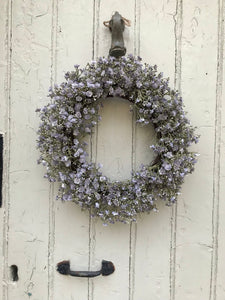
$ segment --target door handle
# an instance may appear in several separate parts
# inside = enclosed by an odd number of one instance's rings
[[[102,260],[102,266],[101,270],[97,271],[72,271],[70,268],[70,262],[68,261],[63,261],[58,263],[57,266],[57,270],[60,274],[64,275],[68,275],[78,277],[95,277],[101,275],[106,276],[111,274],[114,272],[115,268],[112,262],[110,261]]]

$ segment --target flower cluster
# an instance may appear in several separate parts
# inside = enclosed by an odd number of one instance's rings
[[[193,171],[196,160],[196,154],[187,150],[192,143],[199,141],[194,129],[191,125],[183,109],[182,97],[168,86],[168,79],[163,79],[163,74],[157,72],[157,67],[146,64],[142,64],[141,59],[130,56],[117,59],[111,57],[99,59],[90,63],[83,69],[75,65],[74,70],[65,74],[65,81],[49,90],[50,103],[38,110],[41,118],[41,122],[38,132],[38,147],[41,153],[38,162],[46,166],[47,171],[45,176],[51,182],[58,181],[60,185],[58,197],[64,201],[73,201],[79,204],[82,208],[91,210],[92,216],[98,216],[106,223],[113,223],[117,221],[127,222],[135,219],[137,214],[143,212],[148,212],[156,208],[156,201],[162,199],[169,205],[175,202],[185,176]],[[121,181],[111,181],[101,173],[101,168],[87,159],[87,144],[83,141],[84,136],[92,133],[99,119],[99,99],[117,96],[128,99],[137,113],[137,122],[145,125],[150,123],[154,126],[157,137],[157,142],[150,146],[156,154],[156,159],[147,165],[143,165],[137,172],[133,172],[131,180]]]

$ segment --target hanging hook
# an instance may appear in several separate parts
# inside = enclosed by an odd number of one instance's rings
[[[124,21],[126,26],[130,27],[131,25],[131,21],[123,17],[122,18]]]
[[[111,19],[111,20],[103,22],[104,26],[108,27],[110,30],[112,34],[112,40],[111,47],[109,51],[109,55],[118,58],[126,54],[126,49],[124,46],[123,32],[125,28],[125,24],[127,26],[131,26],[131,21],[123,17],[117,12],[115,12]]]
[[[131,25],[131,21],[129,20],[124,17],[121,18],[123,19],[126,26],[130,27]],[[103,21],[104,26],[105,26],[109,28],[110,27],[109,22],[110,24],[110,20],[108,21]]]
[[[103,21],[103,24],[107,27],[109,28],[109,22],[111,21]]]

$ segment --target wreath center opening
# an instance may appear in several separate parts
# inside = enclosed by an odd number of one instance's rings
[[[101,166],[101,172],[112,181],[117,181],[130,180],[131,178],[132,170],[139,170],[142,164],[147,164],[155,159],[156,156],[153,151],[149,146],[157,141],[154,127],[150,124],[144,126],[136,123],[136,116],[135,111],[132,110],[132,104],[129,100],[118,97],[109,97],[100,100],[101,106],[99,113],[101,119],[93,130],[94,132],[92,138],[92,147],[89,147],[88,153],[93,162]]]

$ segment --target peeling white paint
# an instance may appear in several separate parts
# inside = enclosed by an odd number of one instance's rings
[[[1,59],[0,64],[1,71],[0,84],[2,99],[0,103],[0,133],[4,134],[4,171],[3,206],[0,210],[1,230],[0,248],[2,264],[0,264],[0,300],[24,299],[47,300],[72,299],[92,299],[169,300],[225,300],[225,262],[224,258],[225,244],[225,205],[223,199],[225,195],[225,154],[224,49],[224,0],[208,1],[158,0],[145,1],[141,0],[124,1],[114,0],[106,1],[42,0],[37,3],[27,0],[13,1],[3,1],[0,14],[0,30],[2,38],[0,42]],[[159,69],[182,94],[189,118],[200,129],[201,141],[194,149],[201,154],[195,172],[186,179],[177,205],[171,208],[160,205],[160,212],[138,217],[137,224],[126,225],[120,224],[104,227],[100,221],[91,219],[87,212],[82,212],[72,203],[55,202],[57,185],[50,185],[42,178],[44,171],[36,162],[38,155],[35,143],[39,121],[35,113],[36,108],[44,105],[48,101],[46,97],[50,85],[63,80],[63,74],[77,63],[83,65],[99,56],[108,55],[111,39],[109,31],[101,24],[117,10],[132,22],[132,26],[125,29],[124,36],[127,52],[142,56],[144,62],[158,65]],[[123,120],[117,119],[115,126],[106,121],[110,116],[110,109],[104,112],[104,127],[99,127],[92,139],[89,151],[93,160],[105,163],[107,172],[112,174],[112,178],[129,176],[128,169],[136,169],[141,162],[146,163],[150,157],[145,145],[152,137],[135,125],[135,115],[131,116],[121,107],[128,119],[123,130],[126,137],[119,135]],[[79,270],[97,269],[103,259],[113,260],[116,268],[114,275],[89,280],[62,276],[55,272],[56,263],[65,259],[70,259],[71,268]],[[13,282],[10,278],[9,267],[14,264],[18,266],[19,281]],[[116,134],[117,141],[126,138],[126,147],[117,153],[112,131]]]

